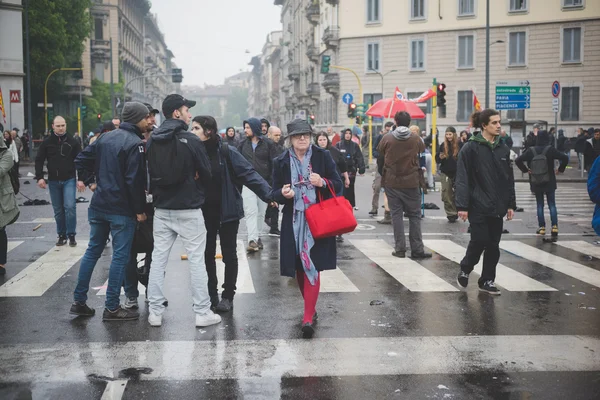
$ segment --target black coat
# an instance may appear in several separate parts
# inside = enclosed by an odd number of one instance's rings
[[[346,172],[347,172],[347,168],[346,161],[342,154],[336,147],[332,146],[331,146],[326,149],[330,152],[330,153],[336,165],[337,169],[337,171],[340,175]]]
[[[350,176],[355,176],[357,172],[361,175],[365,173],[365,169],[364,158],[360,149],[359,145],[351,140],[342,140],[336,144],[336,148],[340,151],[346,160],[347,170]]]
[[[451,178],[455,178],[457,167],[457,156],[456,159],[453,155],[453,151],[452,144],[449,150],[447,158],[443,159],[439,156],[444,152],[445,146],[445,141],[440,145],[439,150],[436,154],[436,162],[440,164],[440,171],[444,174]]]
[[[296,277],[296,247],[293,229],[293,199],[286,199],[281,192],[283,186],[291,183],[291,171],[289,149],[274,160],[273,171],[273,185],[271,196],[274,201],[284,205],[280,241],[280,270],[282,276]],[[336,193],[341,193],[343,186],[342,181],[338,173],[333,159],[328,151],[312,145],[312,171],[331,182]],[[311,258],[318,271],[336,269],[336,242],[335,237],[316,240],[311,252]],[[318,189],[322,193],[324,200],[331,197],[329,187]]]
[[[47,160],[48,181],[65,181],[76,177],[75,159],[81,151],[81,146],[77,140],[68,134],[60,138],[53,133],[44,139],[38,150],[35,162],[35,180],[44,179],[43,170],[44,164]]]
[[[271,173],[273,166],[273,159],[277,157],[280,154],[274,142],[270,139],[265,137],[261,137],[255,150],[252,148],[252,140],[248,138],[245,139],[239,144],[238,149],[242,156],[246,158],[257,172],[269,183],[271,180]]]
[[[550,179],[548,183],[544,185],[533,185],[530,178],[530,188],[533,193],[544,193],[556,190],[557,186],[556,177],[554,169],[554,160],[560,160],[559,172],[564,172],[569,161],[569,157],[555,148],[550,146],[546,154]],[[529,163],[533,160],[534,156],[533,148],[537,154],[542,154],[543,150],[550,145],[544,145],[542,146],[535,146],[530,148],[518,157],[515,161],[515,163],[520,170],[524,173],[529,173]]]
[[[488,143],[484,142],[480,139],[473,138],[459,151],[455,195],[457,211],[469,211],[469,221],[475,222],[483,217],[504,217],[509,209],[516,209],[516,203],[513,170],[510,164],[510,151],[506,145],[499,143],[493,147]]]

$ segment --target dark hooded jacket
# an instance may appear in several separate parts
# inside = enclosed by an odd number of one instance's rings
[[[501,143],[498,136],[493,143],[488,142],[480,133],[475,133],[459,152],[456,180],[455,197],[457,211],[469,211],[469,221],[474,222],[483,222],[485,217],[492,217],[503,218],[507,213],[508,209],[516,209],[516,203],[513,170],[510,164],[510,151],[507,146]]]
[[[425,151],[425,145],[423,140],[416,134],[412,134],[407,127],[401,126],[383,137],[378,147],[379,157],[377,161],[379,173],[382,175],[382,185],[384,188],[399,189],[412,189],[419,188],[420,182],[420,154]]]
[[[343,137],[335,146],[340,152],[344,158],[346,162],[346,168],[349,176],[356,176],[357,172],[361,175],[365,173],[365,169],[364,158],[361,151],[360,146],[351,140],[346,140]]]
[[[244,127],[247,122],[252,129],[253,135],[259,138],[256,149],[253,148],[252,139],[248,138],[244,139],[239,145],[238,149],[242,156],[243,156],[249,161],[252,166],[267,182],[271,182],[271,176],[273,163],[273,159],[277,157],[278,151],[273,141],[263,136],[261,129],[261,121],[256,118],[250,118],[244,122]]]
[[[197,136],[187,131],[188,126],[185,122],[175,119],[166,119],[160,127],[154,130],[152,135],[148,141],[147,148],[151,147],[153,142],[174,140],[174,136],[179,140],[187,144],[190,151],[182,155],[185,159],[185,171],[188,171],[182,183],[169,186],[151,186],[150,190],[153,195],[154,204],[155,208],[175,210],[198,209],[202,206],[205,200],[205,184],[211,180],[210,166],[204,145]]]
[[[577,136],[576,140],[575,141],[574,150],[578,153],[583,153],[585,152],[586,142],[589,138],[593,136],[593,129],[591,128],[586,132],[584,132]]]
[[[450,143],[448,154],[447,158],[441,158],[440,155],[444,153],[446,143],[445,141],[440,145],[439,150],[436,154],[436,161],[440,166],[440,172],[451,178],[455,178],[457,167],[457,161],[458,155],[454,158],[454,146],[457,146],[457,143]]]
[[[74,161],[77,156],[81,151],[81,146],[79,142],[67,133],[60,137],[53,133],[46,137],[38,149],[35,161],[35,180],[44,179],[43,169],[46,159],[47,161],[48,181],[65,181],[76,177],[76,169]]]
[[[584,152],[584,157],[585,169],[589,171],[594,162],[600,155],[600,140],[595,139],[593,136],[586,141],[586,146]]]
[[[564,153],[559,151],[550,144],[551,140],[549,134],[545,131],[538,131],[536,146],[530,148],[518,157],[514,162],[523,173],[528,173],[530,169],[529,163],[532,161],[535,155],[542,154],[545,148],[548,148],[546,155],[550,179],[548,183],[543,185],[532,185],[530,179],[530,188],[533,193],[544,193],[554,191],[557,189],[556,177],[554,169],[554,160],[560,160],[559,172],[564,172],[569,161],[569,157]]]
[[[235,130],[233,127],[227,127],[225,131],[225,142],[230,146],[236,147],[237,148],[239,144],[239,139]],[[229,129],[234,129],[234,135],[233,137],[229,137],[227,134],[227,133]]]
[[[564,132],[561,128],[558,132],[557,145],[557,150],[564,152],[567,151],[567,139],[564,135]]]

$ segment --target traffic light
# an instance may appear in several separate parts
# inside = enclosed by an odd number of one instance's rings
[[[309,123],[312,125],[316,124],[315,123],[315,116],[316,115],[313,114],[309,115]]]
[[[348,106],[348,110],[347,115],[349,118],[353,118],[356,117],[356,113],[357,105],[354,103],[350,103]]]
[[[87,115],[87,106],[84,105],[80,107],[80,113],[81,119],[85,119]]]
[[[171,72],[172,74],[172,82],[175,83],[181,83],[183,78],[182,73],[182,69],[179,69],[173,68]]]
[[[321,72],[322,74],[326,74],[329,73],[330,65],[331,61],[331,57],[328,55],[323,55],[322,57],[321,68]]]
[[[356,114],[354,115],[357,115],[362,118],[366,117],[366,114],[365,114],[368,109],[368,105],[363,103],[356,105]]]
[[[364,119],[360,116],[356,116],[356,117],[355,121],[357,125],[362,125],[362,119]]]
[[[98,113],[97,116],[98,122],[101,122],[102,118],[102,114]]]
[[[445,95],[446,97],[446,91],[445,93],[446,85],[443,83],[441,83],[437,85],[437,106],[444,107],[446,103]]]
[[[78,63],[73,63],[72,68],[79,68],[79,70],[73,71],[73,78],[77,80],[83,79],[83,75],[82,64],[81,62],[76,62]]]

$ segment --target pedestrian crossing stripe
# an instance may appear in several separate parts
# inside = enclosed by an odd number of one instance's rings
[[[587,242],[581,241],[569,241],[567,242],[555,242],[554,244],[565,248],[574,250],[581,253],[600,259],[600,246],[595,246]]]
[[[237,243],[238,273],[238,276],[236,284],[236,293],[256,293],[251,274],[248,258],[244,242],[240,240]],[[218,286],[221,287],[225,280],[224,278],[225,266],[222,258],[216,259],[217,269]],[[220,239],[217,243],[217,253],[221,253],[220,248]]]
[[[9,241],[8,243],[7,252],[10,252],[17,247],[23,243],[23,241]]]

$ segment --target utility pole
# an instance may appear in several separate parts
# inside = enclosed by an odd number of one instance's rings
[[[29,147],[29,158],[32,158],[33,154],[33,137],[32,114],[32,106],[31,83],[30,53],[30,43],[29,20],[28,13],[30,0],[25,0],[25,25],[26,45],[25,49],[26,55],[26,88],[27,106],[28,110],[27,112],[28,118],[27,128],[28,128],[30,144]]]
[[[47,77],[45,81],[44,90],[44,103],[45,125],[45,130],[47,133],[48,129],[48,118],[47,103],[48,105],[47,96],[48,98],[47,92],[47,88],[48,82],[51,76],[55,73],[59,71],[76,71],[83,70],[83,68],[57,68],[50,72]]]
[[[485,109],[489,109],[489,101],[490,95],[489,97],[490,77],[490,0],[486,0],[486,50],[485,73]]]
[[[113,56],[113,45],[112,36],[110,39],[110,91],[111,107],[111,111],[112,113],[111,118],[114,118],[116,114],[115,108],[114,93],[114,89]]]
[[[432,139],[432,150],[431,148],[432,156],[432,174],[435,175],[436,173],[436,163],[435,159],[437,147],[437,79],[435,77],[433,80],[433,90],[436,94],[432,99],[432,133],[431,131]]]

